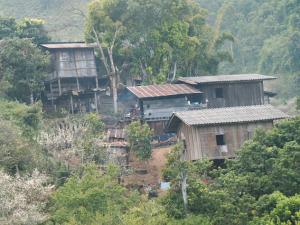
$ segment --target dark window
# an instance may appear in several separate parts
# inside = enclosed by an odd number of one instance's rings
[[[225,140],[225,139],[224,135],[216,135],[216,141],[218,146],[226,145]]]
[[[150,107],[149,103],[147,106],[148,110]]]
[[[216,88],[215,91],[216,98],[223,98],[224,97],[223,88]]]

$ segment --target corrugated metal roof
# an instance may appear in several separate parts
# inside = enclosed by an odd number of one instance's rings
[[[237,75],[224,75],[208,76],[188,77],[181,77],[177,80],[188,84],[194,85],[198,84],[211,83],[221,83],[228,82],[247,81],[254,81],[267,80],[271,80],[276,79],[276,77],[263,75],[257,74],[241,74]]]
[[[181,121],[188,125],[193,126],[213,125],[220,124],[239,123],[259,121],[275,120],[290,117],[284,113],[270,105],[258,105],[256,106],[233,107],[223,108],[207,109],[191,111],[179,112],[174,113],[171,119],[170,118],[169,126],[174,126],[174,123]]]
[[[158,97],[171,96],[181,95],[190,94],[198,94],[202,93],[202,92],[188,85],[184,84],[165,84],[163,85],[151,85],[145,86],[127,87],[127,89],[137,97],[141,99],[148,98]]]
[[[95,48],[96,46],[95,44],[79,43],[50,43],[46,44],[42,44],[41,46],[48,49],[64,49],[81,48]]]

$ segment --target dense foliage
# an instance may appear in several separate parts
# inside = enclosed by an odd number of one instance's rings
[[[38,44],[50,41],[45,30],[43,21],[34,19],[24,19],[17,21],[11,18],[0,18],[0,81],[1,87],[0,91],[2,96],[6,95],[13,99],[16,99],[23,102],[33,103],[36,99],[40,99],[41,92],[44,86],[43,82],[47,74],[49,68],[50,60],[48,55],[37,47]]]
[[[249,73],[258,72],[271,75],[275,75],[280,77],[276,90],[282,98],[293,97],[300,94],[300,83],[299,65],[300,49],[298,44],[300,36],[300,24],[299,26],[300,4],[298,0],[231,0],[230,1],[220,0],[213,1],[207,0],[198,0],[203,7],[207,8],[213,20],[222,18],[219,22],[222,29],[231,33],[235,37],[235,42],[230,46],[232,55],[234,60],[233,64],[223,64],[220,68],[220,73]]]
[[[152,131],[147,123],[142,124],[140,121],[135,121],[130,124],[127,129],[128,133],[128,137],[130,148],[131,151],[136,154],[137,157],[142,160],[147,160],[151,158],[152,152],[151,140],[152,136]]]
[[[156,0],[146,1],[135,1],[119,0],[117,1],[94,1],[90,4],[86,30],[86,40],[95,42],[98,41],[95,37],[95,31],[103,48],[107,50],[109,58],[102,62],[108,64],[112,67],[117,66],[116,70],[120,72],[120,76],[136,75],[141,74],[144,82],[149,83],[163,83],[180,75],[190,76],[201,74],[216,74],[217,72],[219,63],[225,60],[231,60],[230,54],[222,49],[223,44],[226,40],[233,41],[232,37],[219,31],[215,30],[206,23],[206,14],[197,2],[184,0],[182,1],[160,1]],[[115,58],[113,64],[111,57]],[[112,55],[113,48],[115,49]]]
[[[10,98],[25,102],[29,102],[33,103],[36,99],[40,99],[40,94],[44,87],[44,83],[43,82],[47,75],[48,66],[50,62],[48,55],[43,52],[35,45],[28,39],[5,39],[0,42],[0,82],[7,82],[8,86],[7,87],[6,93]]]
[[[50,39],[44,26],[44,22],[43,20],[35,19],[31,19],[25,18],[18,21],[16,19],[12,18],[4,18],[0,17],[0,39],[10,38],[17,37],[15,38],[27,39],[25,38],[31,39],[32,43],[39,44],[48,42]]]
[[[81,174],[72,176],[68,181],[53,194],[51,212],[52,210],[52,216],[48,224],[80,224],[84,225],[95,224],[118,224],[122,221],[120,217],[125,210],[133,206],[136,200],[135,195],[128,194],[125,188],[118,183],[119,170],[113,166],[108,166],[107,171],[99,171],[95,165],[85,167]]]

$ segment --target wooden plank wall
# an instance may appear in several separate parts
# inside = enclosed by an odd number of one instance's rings
[[[55,79],[59,77],[61,78],[74,77],[96,77],[97,75],[96,65],[94,53],[93,49],[60,49],[51,53],[53,63],[52,63],[54,71],[50,74],[48,79]]]
[[[205,96],[208,100],[208,108],[232,107],[238,106],[260,105],[264,104],[263,81],[256,81],[254,82],[229,83],[215,84],[208,84],[199,86],[198,88],[205,93]],[[215,93],[215,88],[223,88],[224,98],[216,98]]]
[[[271,120],[267,122],[258,122],[238,124],[201,127],[192,126],[188,126],[182,123],[179,128],[177,135],[178,135],[178,139],[186,141],[187,149],[185,157],[187,160],[210,159],[221,159],[233,157],[235,156],[235,152],[240,148],[245,141],[249,140],[254,133],[257,128],[270,129],[274,126]],[[216,143],[216,135],[223,134],[225,135],[225,141],[228,148],[228,153],[225,154],[220,152]]]

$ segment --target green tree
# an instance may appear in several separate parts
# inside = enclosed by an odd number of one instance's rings
[[[50,62],[49,57],[46,53],[44,53],[33,44],[30,40],[26,39],[8,39],[0,41],[0,72],[2,75],[1,79],[9,82],[10,86],[7,91],[7,95],[12,99],[16,99],[23,102],[32,103],[40,98],[40,94],[44,87],[43,81],[47,75],[48,66]]]
[[[163,83],[169,80],[174,80],[179,73],[182,76],[191,76],[209,74],[216,74],[219,63],[224,60],[230,60],[230,55],[226,52],[220,49],[225,40],[232,40],[231,36],[220,34],[214,35],[213,29],[206,24],[206,13],[196,1],[168,1],[153,0],[149,1],[141,0],[142,1],[129,2],[128,10],[129,18],[127,23],[128,33],[127,37],[130,41],[130,47],[126,51],[132,59],[133,63],[133,73],[138,73],[143,75],[145,82],[152,83]]]
[[[61,187],[52,196],[51,218],[49,222],[53,222],[55,224],[80,224],[84,225],[95,224],[117,224],[121,223],[121,214],[127,210],[136,201],[134,196],[128,192],[125,188],[118,184],[118,180],[119,172],[117,168],[113,166],[109,166],[105,172],[98,170],[95,165],[90,165],[85,167],[81,175],[74,175]]]
[[[15,19],[11,18],[6,18],[0,17],[0,40],[6,38],[10,38],[15,37],[16,33],[17,25]]]
[[[140,204],[130,209],[127,213],[123,215],[123,219],[122,222],[127,225],[138,225],[142,224],[147,225],[158,225],[156,224],[164,225],[173,224],[172,219],[168,217],[163,206],[152,200],[148,200],[148,201],[141,202]]]
[[[85,35],[88,42],[96,42],[99,50],[100,58],[107,74],[109,78],[112,92],[114,107],[114,113],[118,112],[117,98],[118,96],[117,91],[119,83],[119,71],[117,66],[116,57],[115,53],[124,39],[123,38],[123,34],[125,28],[123,24],[124,15],[127,9],[127,4],[125,0],[107,0],[101,1],[97,0],[92,2],[89,6],[89,10],[87,18]]]
[[[16,33],[17,37],[22,38],[27,38],[32,40],[32,42],[38,45],[39,44],[46,43],[50,41],[50,39],[46,30],[44,26],[45,22],[43,20],[37,19],[27,18],[25,18],[17,22],[16,27]]]
[[[0,17],[0,40],[6,38],[19,38],[23,39],[24,38],[31,39],[33,43],[38,44],[49,42],[50,38],[47,33],[44,25],[45,23],[43,20],[30,18],[26,18],[19,20],[14,19],[16,18],[5,18]]]
[[[251,225],[258,224],[273,224],[271,225],[280,224],[298,224],[300,221],[300,196],[298,195],[287,197],[279,192],[275,192],[270,195],[263,196],[258,200],[256,208],[257,215],[254,218],[250,223]]]
[[[147,123],[142,124],[140,121],[135,121],[130,124],[127,129],[128,131],[128,137],[130,146],[130,150],[134,152],[137,156],[138,158],[142,160],[146,160],[150,159],[152,155],[152,151],[151,142],[152,132],[150,128]]]
[[[34,168],[41,167],[41,161],[42,156],[38,145],[34,143],[30,143],[22,134],[21,130],[17,126],[12,123],[8,121],[0,120],[0,155],[1,159],[0,162],[0,166],[8,173],[12,175],[17,174],[23,174],[27,172],[33,171]]]

